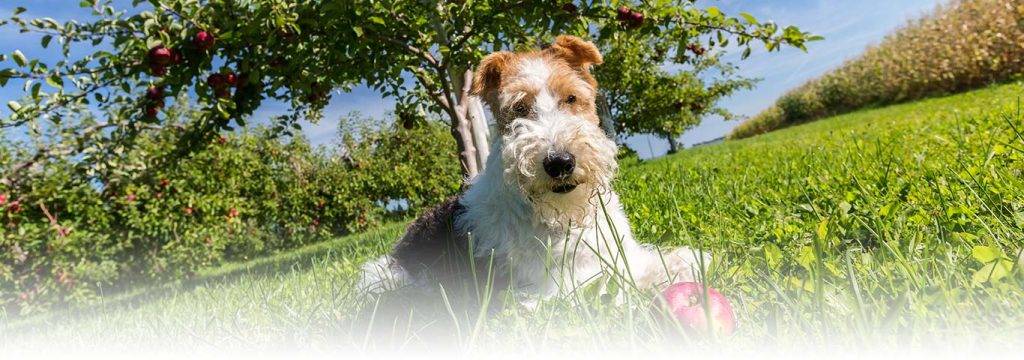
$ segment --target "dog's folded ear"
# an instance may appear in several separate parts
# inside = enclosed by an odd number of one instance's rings
[[[578,69],[587,70],[591,64],[598,65],[602,63],[603,59],[598,49],[593,43],[574,36],[562,35],[557,37],[550,47],[546,48],[544,51],[555,56],[563,59],[571,66]]]
[[[515,54],[503,51],[490,54],[482,59],[474,75],[473,83],[470,91],[472,95],[479,96],[487,100],[495,96],[498,88],[500,87],[503,75],[512,64]]]

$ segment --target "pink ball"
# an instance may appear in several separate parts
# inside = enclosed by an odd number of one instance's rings
[[[704,288],[702,284],[694,282],[675,283],[664,290],[658,300],[675,318],[686,331],[704,334],[708,333],[709,328],[719,335],[729,335],[734,332],[736,324],[732,307],[728,299],[718,291],[707,286],[707,296],[705,300]],[[710,315],[711,327],[708,326],[709,317],[705,309],[705,302]]]

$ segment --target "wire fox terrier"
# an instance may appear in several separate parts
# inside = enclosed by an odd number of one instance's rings
[[[471,90],[489,106],[500,134],[494,142],[483,173],[471,180],[468,190],[428,211],[409,226],[390,254],[364,265],[361,288],[372,293],[405,285],[437,286],[451,280],[468,279],[487,272],[496,285],[543,297],[566,293],[592,281],[617,277],[645,290],[673,281],[693,281],[700,266],[711,261],[708,255],[683,247],[663,252],[654,247],[639,244],[634,238],[625,212],[610,184],[617,170],[617,144],[602,130],[595,106],[597,84],[589,68],[602,62],[602,56],[592,43],[570,36],[561,36],[547,49],[527,52],[495,52],[481,60]]]

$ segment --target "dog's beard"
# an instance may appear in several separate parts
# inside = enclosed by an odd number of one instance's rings
[[[512,122],[502,138],[503,143],[501,152],[504,168],[504,177],[506,184],[518,190],[532,205],[540,221],[556,227],[583,226],[592,222],[601,198],[611,191],[610,183],[617,169],[615,158],[617,151],[616,144],[603,133],[597,126],[579,118],[566,117],[553,121],[538,121],[527,119],[518,119]],[[575,169],[572,175],[562,180],[553,179],[543,171],[543,159],[553,151],[567,151],[575,156]]]

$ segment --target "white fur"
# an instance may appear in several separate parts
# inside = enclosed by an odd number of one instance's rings
[[[548,80],[552,73],[551,67],[547,62],[540,58],[533,58],[531,59],[524,59],[519,65],[519,70],[515,76],[520,80],[529,82],[535,84],[537,88],[545,88]]]
[[[362,266],[362,276],[357,288],[366,293],[380,293],[386,291],[393,290],[411,283],[413,279],[409,275],[402,267],[398,265],[390,255],[384,255],[376,259],[369,261]]]

